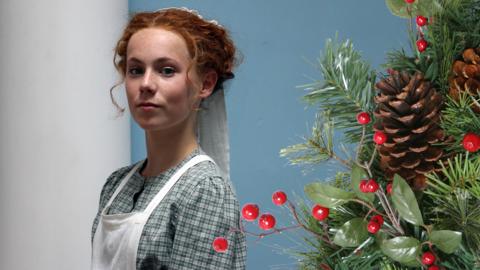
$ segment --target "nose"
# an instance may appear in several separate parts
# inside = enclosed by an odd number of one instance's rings
[[[140,89],[142,92],[147,91],[148,91],[152,92],[156,90],[156,85],[155,83],[153,71],[151,69],[147,69],[144,74],[141,82]]]

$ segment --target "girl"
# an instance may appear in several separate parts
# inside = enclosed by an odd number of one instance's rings
[[[118,169],[109,176],[101,192],[99,210],[92,227],[92,269],[169,269],[174,270],[189,269],[244,269],[246,256],[245,236],[237,230],[229,230],[239,227],[239,210],[238,201],[228,178],[198,144],[196,130],[197,116],[202,100],[208,101],[212,96],[221,94],[223,82],[233,77],[232,71],[235,61],[235,47],[226,30],[215,22],[205,20],[195,12],[186,9],[170,8],[152,12],[137,13],[129,22],[116,46],[114,62],[125,84],[130,113],[139,126],[145,130],[147,149],[147,158],[135,164]],[[215,252],[211,244],[218,235],[228,239],[228,249],[223,252]]]

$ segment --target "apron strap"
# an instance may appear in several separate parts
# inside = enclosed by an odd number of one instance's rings
[[[110,198],[108,202],[104,208],[102,212],[104,212],[111,204],[118,194],[123,188],[131,177],[137,170],[145,161],[147,159],[144,159],[144,160],[140,162],[130,170],[128,174],[122,179],[122,181],[113,194]]]
[[[148,205],[144,212],[144,217],[148,218],[165,196],[170,190],[178,181],[185,172],[190,168],[201,162],[206,161],[210,161],[216,163],[209,156],[205,155],[197,155],[191,159],[179,169],[175,173],[169,180],[161,189]]]

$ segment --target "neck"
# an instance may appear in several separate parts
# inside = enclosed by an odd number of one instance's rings
[[[175,127],[167,130],[155,131],[145,130],[147,153],[147,163],[144,168],[140,173],[145,177],[158,175],[170,168],[175,166],[189,155],[198,146],[193,128],[177,128]]]

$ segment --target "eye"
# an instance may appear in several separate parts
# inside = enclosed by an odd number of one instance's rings
[[[144,72],[142,68],[136,67],[132,67],[128,69],[128,72],[129,74],[134,76],[143,74],[143,72]]]
[[[175,68],[171,67],[163,67],[161,68],[160,69],[160,73],[165,76],[169,77],[173,76],[176,71]]]

